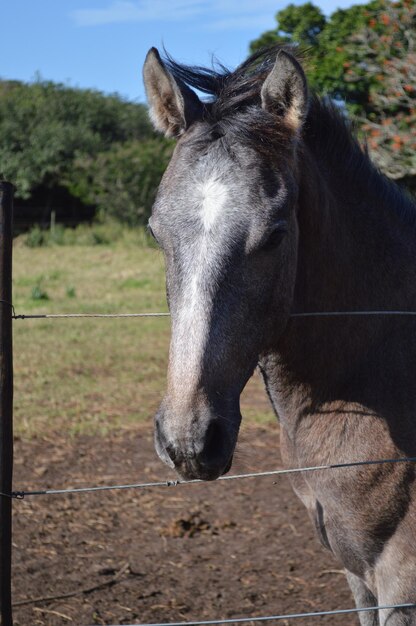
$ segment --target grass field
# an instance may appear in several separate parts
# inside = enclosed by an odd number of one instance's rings
[[[132,319],[14,320],[15,416],[15,431],[18,436],[28,437],[57,431],[71,435],[82,433],[105,434],[109,429],[131,426],[135,421],[151,419],[164,391],[170,328],[169,318]],[[159,250],[146,244],[143,236],[130,236],[108,245],[78,245],[29,248],[18,238],[14,245],[13,294],[16,313],[98,312],[102,313],[166,311],[163,258]],[[272,417],[259,380],[251,383],[243,404],[247,419],[268,420]]]

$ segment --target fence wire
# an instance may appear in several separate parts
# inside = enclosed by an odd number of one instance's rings
[[[207,481],[197,479],[191,480],[172,480],[116,485],[90,486],[91,487],[51,489],[45,490],[21,491],[14,491],[10,494],[0,493],[0,496],[22,500],[26,497],[47,495],[78,494],[113,490],[142,489],[157,487],[175,487],[181,485],[186,485],[200,483],[207,484]],[[356,461],[341,463],[302,467],[240,474],[219,477],[216,482],[221,481],[227,481],[241,479],[265,477],[306,472],[311,472],[365,466],[400,463],[411,462],[416,462],[416,457],[402,457],[394,459],[383,459]]]
[[[4,300],[0,300],[1,303],[8,304],[12,309],[12,318],[16,320],[35,319],[48,319],[107,318],[135,318],[158,317],[170,317],[170,312],[142,313],[115,313],[111,314],[97,313],[71,313],[49,314],[16,314],[14,305]],[[289,317],[293,318],[333,317],[362,316],[416,316],[416,311],[384,310],[367,310],[365,311],[329,311],[307,312],[292,313]]]
[[[165,312],[160,312],[156,313],[117,313],[113,314],[91,313],[48,314],[13,314],[13,319],[19,320],[30,319],[55,319],[70,318],[74,319],[79,318],[138,318],[161,317],[169,317],[171,313]]]
[[[347,609],[289,614],[282,615],[266,616],[247,618],[235,618],[214,620],[181,622],[157,623],[150,623],[130,624],[125,626],[213,626],[225,624],[236,624],[256,622],[265,622],[303,618],[330,616],[340,615],[363,612],[367,612],[379,610],[384,610],[403,609],[416,608],[416,603],[402,603],[404,604],[385,605]],[[112,625],[115,626],[122,626],[120,625]]]
[[[321,617],[384,610],[407,609],[416,608],[416,603],[404,603],[400,604],[324,611],[310,612],[243,618],[238,618],[184,622],[133,624],[126,626],[215,626],[223,624],[239,624],[256,622],[258,623],[292,619]],[[10,494],[0,493],[1,497],[20,499],[30,496],[72,494],[98,492],[111,490],[142,489],[156,487],[168,487],[206,482],[199,480],[169,480],[143,483],[75,488],[55,489],[31,491],[14,491]],[[227,476],[222,476],[217,480],[221,481],[318,471],[393,463],[416,462],[416,457],[404,457],[406,458],[369,460],[276,470]],[[171,314],[167,312],[149,313],[117,313],[113,314],[93,313],[39,314],[16,314],[13,304],[1,299],[0,302],[9,305],[12,310],[12,318],[16,320],[35,319],[121,318],[167,317]],[[296,318],[367,316],[416,316],[416,311],[384,310],[368,310],[366,311],[326,311],[293,313],[289,317]]]

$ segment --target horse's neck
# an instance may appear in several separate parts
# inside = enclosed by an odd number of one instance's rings
[[[318,164],[311,154],[304,165],[299,202],[299,237],[297,277],[293,307],[293,312],[416,309],[416,262],[415,237],[400,215],[385,204],[383,197],[378,197],[373,188],[354,189],[354,180],[345,180],[341,189],[338,181],[322,174],[331,170],[331,164]],[[285,410],[294,417],[308,407],[337,402],[371,406],[373,397],[385,398],[386,381],[391,379],[394,368],[403,368],[403,350],[407,349],[410,360],[416,358],[416,346],[410,320],[375,317],[314,318],[292,319],[275,350],[263,363],[269,382],[269,389],[280,413]],[[382,368],[383,376],[377,377],[374,372]],[[400,339],[405,345],[397,346]]]

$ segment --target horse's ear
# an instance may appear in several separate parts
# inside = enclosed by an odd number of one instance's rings
[[[143,76],[149,107],[150,116],[156,130],[163,132],[168,137],[179,137],[191,124],[202,116],[202,110],[203,106],[196,94],[181,81],[174,78],[164,65],[156,48],[151,48],[146,57],[143,69]]]
[[[273,68],[262,85],[261,95],[262,107],[272,113],[277,115],[282,118],[285,124],[296,132],[300,129],[307,112],[308,92],[306,78],[303,69],[299,63],[294,57],[281,49],[278,54]]]

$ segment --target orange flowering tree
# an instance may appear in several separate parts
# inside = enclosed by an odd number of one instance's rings
[[[367,101],[355,112],[361,128],[366,137],[369,150],[373,159],[384,172],[391,178],[405,182],[415,188],[416,171],[416,0],[401,0],[397,2],[382,2],[380,10],[368,12],[366,26],[353,35],[345,47],[349,59],[344,64],[344,74],[346,82],[357,83],[364,81],[368,84]]]
[[[347,9],[338,9],[329,16],[324,16],[319,8],[310,2],[300,5],[291,4],[277,13],[275,28],[264,33],[249,46],[252,51],[275,42],[286,42],[299,45],[305,50],[306,68],[310,85],[319,92],[344,103],[349,115],[356,120],[360,133],[367,144],[373,159],[384,173],[416,190],[416,0],[371,0],[365,4],[354,5]]]

